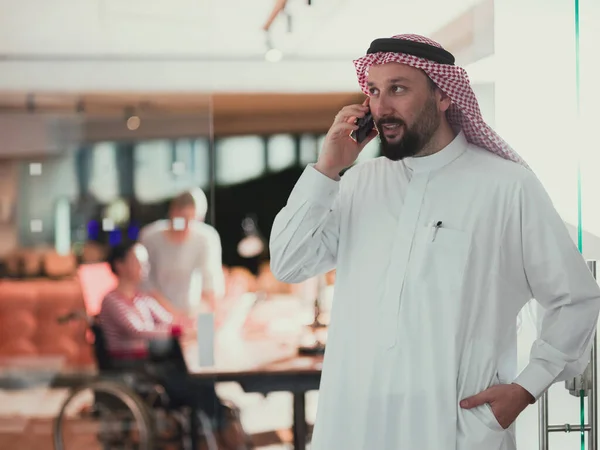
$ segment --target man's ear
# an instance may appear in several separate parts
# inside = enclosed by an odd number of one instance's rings
[[[447,111],[450,106],[452,102],[449,96],[440,89],[438,87],[435,94],[439,110],[443,112]]]

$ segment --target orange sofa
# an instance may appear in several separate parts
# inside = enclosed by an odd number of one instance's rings
[[[21,280],[0,280],[0,357],[31,356],[63,356],[67,364],[73,366],[88,365],[93,362],[91,348],[86,339],[86,325],[81,321],[75,321],[64,324],[57,323],[58,317],[74,310],[85,310],[81,288],[77,276],[66,279],[59,280],[43,279]]]

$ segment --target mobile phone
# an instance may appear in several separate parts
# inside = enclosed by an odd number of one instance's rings
[[[358,143],[362,143],[369,135],[375,126],[372,114],[371,114],[370,109],[365,116],[361,118],[356,121],[356,125],[358,125],[358,130],[353,130],[350,137]]]

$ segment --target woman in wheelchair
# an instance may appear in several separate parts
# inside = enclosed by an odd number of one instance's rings
[[[186,367],[182,364],[181,351],[176,339],[194,332],[193,325],[189,319],[176,319],[153,298],[142,293],[138,289],[147,269],[147,254],[144,247],[134,241],[112,247],[109,257],[109,263],[118,280],[116,288],[105,296],[98,317],[98,323],[102,330],[111,362],[115,369],[132,370],[139,370],[156,378],[164,388],[171,402],[177,405],[190,407],[197,412],[192,419],[192,426],[199,428],[199,414],[202,412],[210,418],[221,449],[232,450],[248,449],[248,439],[241,427],[236,409],[225,405],[217,396],[214,385],[194,379],[188,375]]]

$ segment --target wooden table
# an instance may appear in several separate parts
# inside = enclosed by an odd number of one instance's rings
[[[227,348],[227,352],[222,352],[223,358],[217,358],[214,367],[201,367],[195,354],[198,350],[193,346],[187,346],[184,352],[189,371],[194,377],[218,382],[237,382],[246,393],[258,393],[266,395],[272,392],[290,392],[293,397],[293,441],[295,450],[306,450],[308,429],[306,418],[306,392],[319,389],[323,357],[319,356],[299,356],[297,352],[297,341],[284,341],[272,339],[257,339],[234,342],[230,341],[221,342],[220,345]]]

